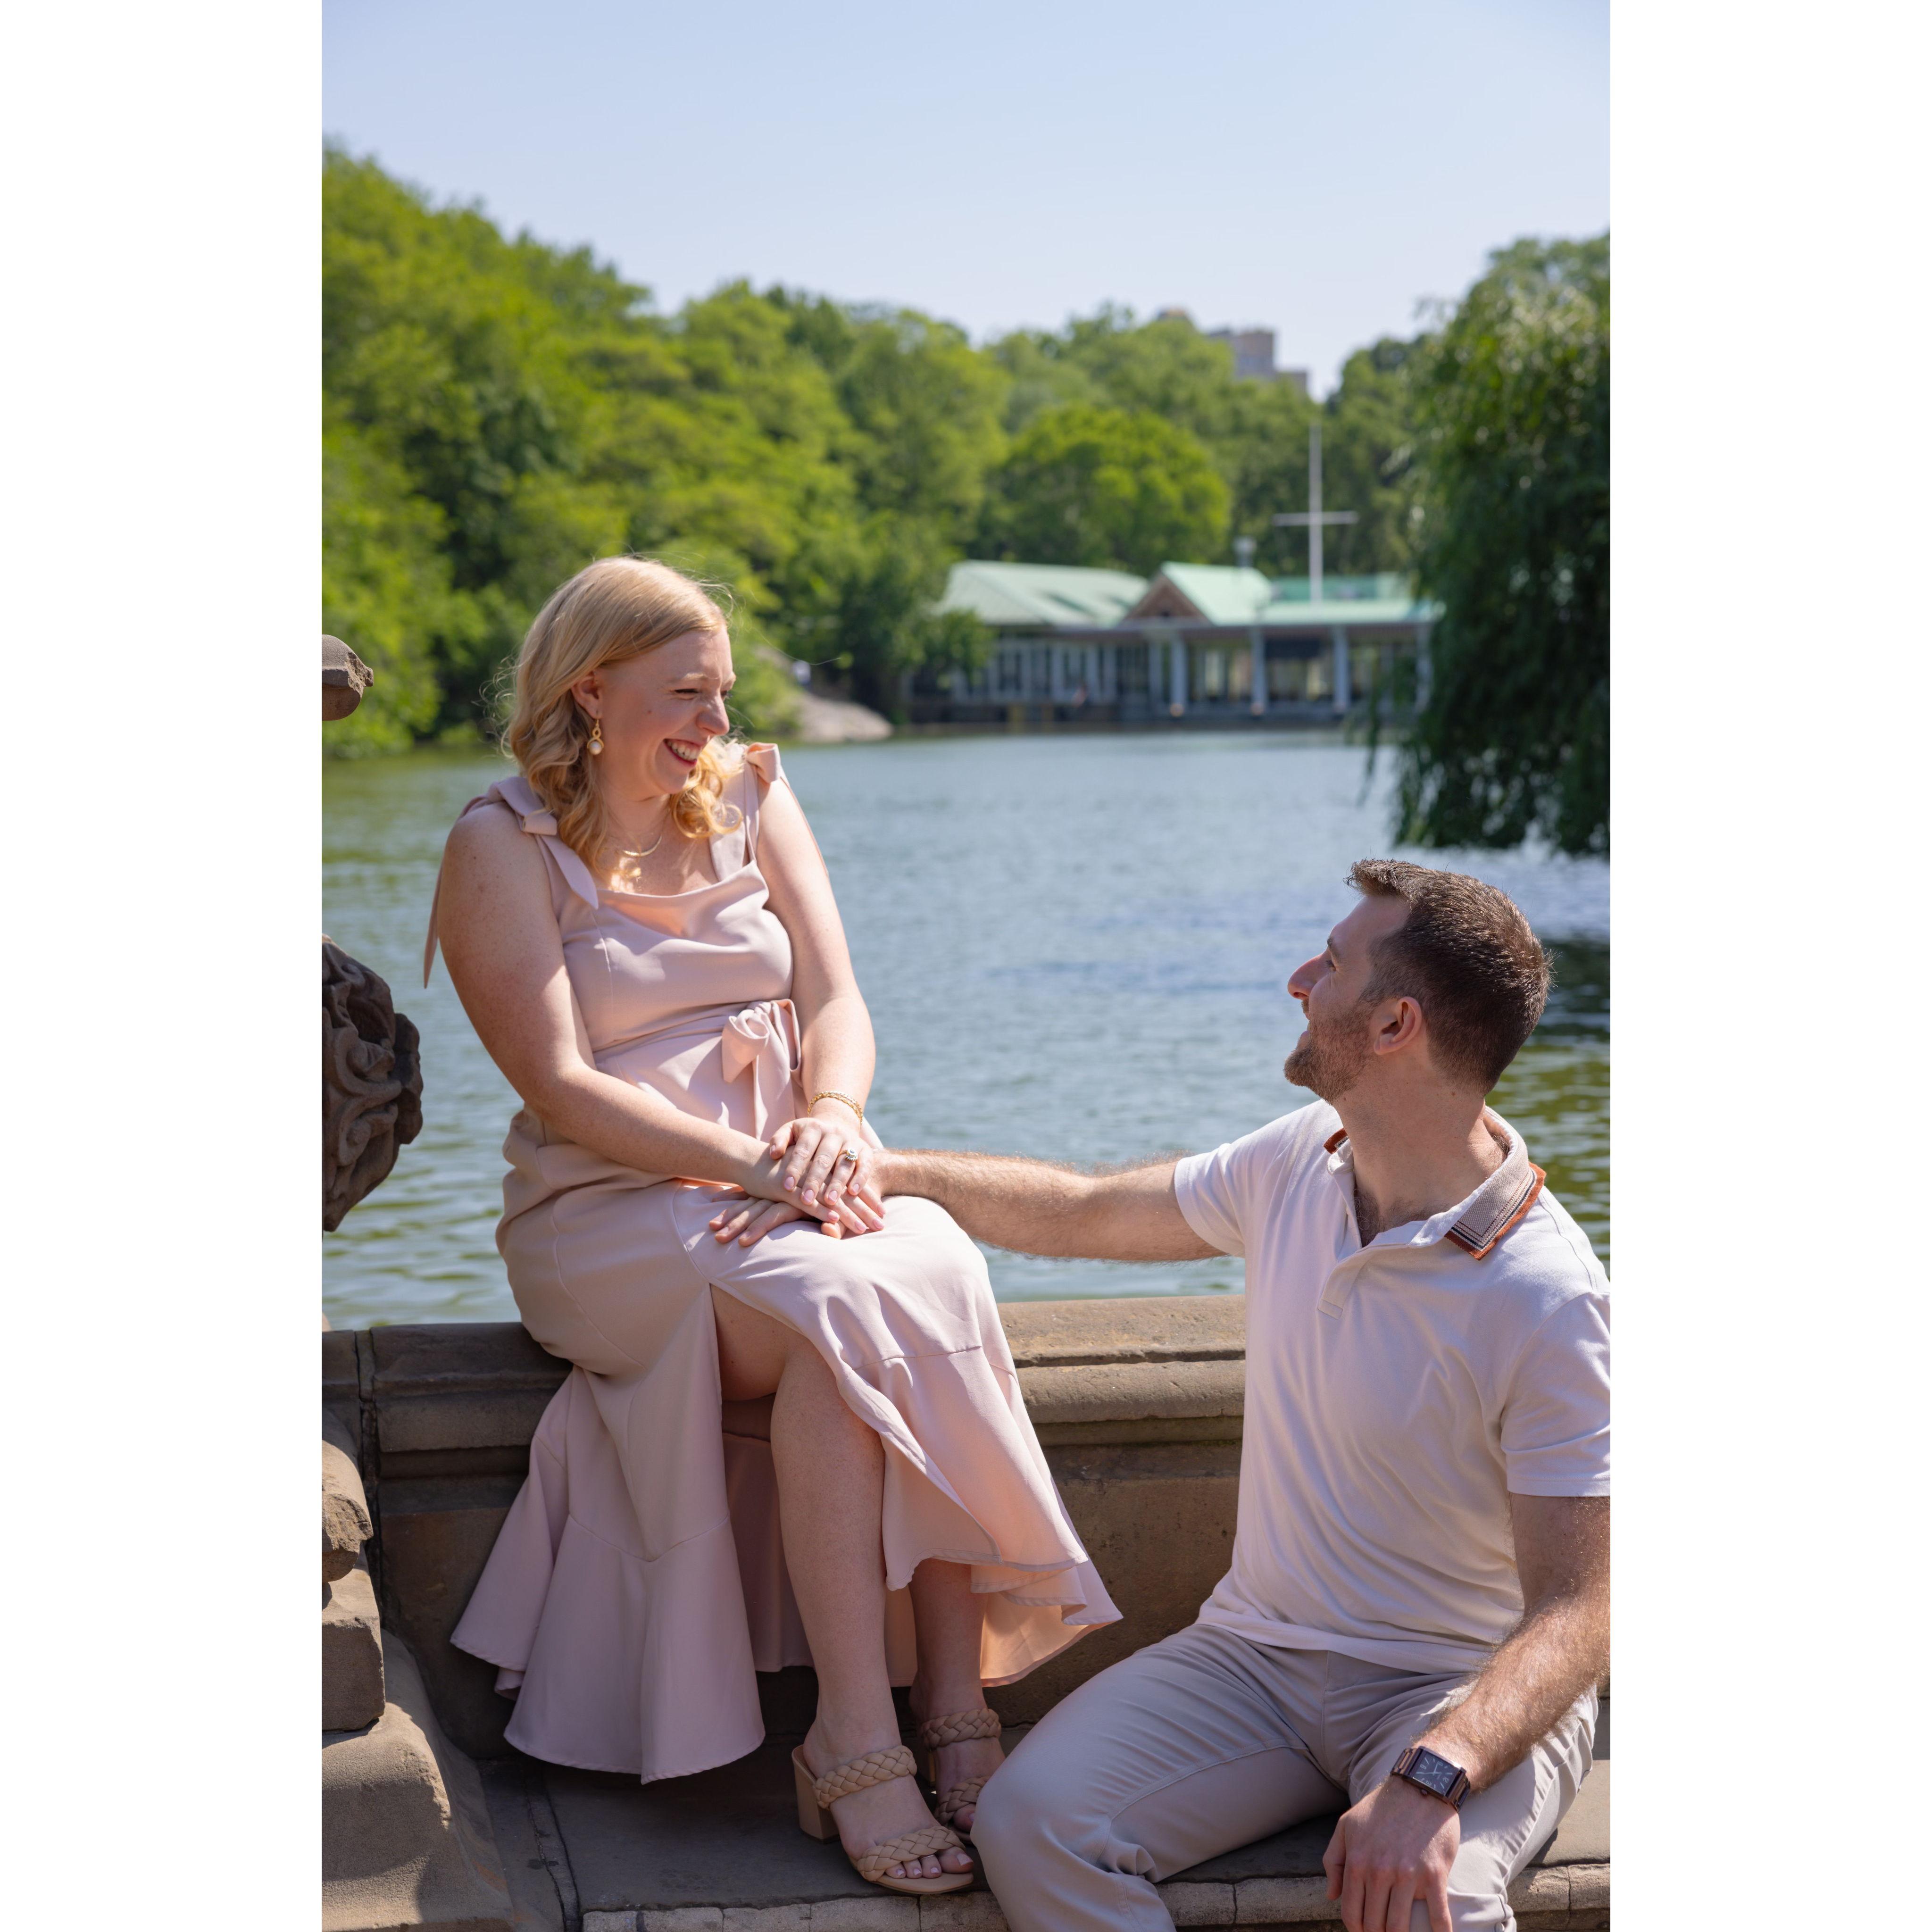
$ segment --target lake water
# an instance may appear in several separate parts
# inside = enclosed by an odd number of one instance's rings
[[[1354,901],[1343,880],[1354,858],[1388,852],[1388,762],[1369,784],[1360,750],[1272,734],[934,738],[788,751],[784,764],[826,857],[878,1041],[878,1067],[868,1114],[888,1144],[970,1148],[1100,1163],[1214,1146],[1308,1102],[1280,1073],[1302,1024],[1284,982]],[[469,1028],[440,961],[427,992],[418,985],[424,921],[444,837],[464,802],[508,768],[490,758],[430,754],[326,767],[324,926],[335,941],[380,970],[423,1036],[424,1128],[385,1183],[324,1240],[325,1310],[337,1325],[515,1318],[494,1242],[506,1126],[518,1102]],[[1526,852],[1406,855],[1479,874],[1511,893],[1556,952],[1558,983],[1544,1022],[1495,1096],[1607,1264],[1609,1258],[1609,866]],[[993,1252],[988,1263],[1000,1299],[1226,1292],[1241,1284],[1238,1261],[1140,1265],[1035,1259]]]

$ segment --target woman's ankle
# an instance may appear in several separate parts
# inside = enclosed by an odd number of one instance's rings
[[[962,1678],[936,1682],[916,1676],[908,1690],[908,1701],[920,1721],[985,1708],[984,1685],[976,1678]]]
[[[888,1708],[884,1713],[853,1716],[819,1708],[805,1742],[808,1760],[815,1756],[840,1762],[890,1748],[900,1742],[896,1715]]]

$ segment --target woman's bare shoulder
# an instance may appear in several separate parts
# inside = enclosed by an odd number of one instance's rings
[[[464,871],[484,874],[542,874],[542,862],[536,842],[525,834],[514,810],[500,800],[491,799],[466,812],[452,828],[446,845],[446,862]]]

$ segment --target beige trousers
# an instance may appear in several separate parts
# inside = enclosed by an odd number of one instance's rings
[[[1468,1674],[1402,1672],[1330,1652],[1268,1648],[1211,1626],[1196,1624],[1113,1666],[1073,1692],[1033,1729],[983,1793],[974,1824],[974,1844],[1012,1932],[1171,1932],[1172,1923],[1154,1882],[1304,1820],[1343,1810],[1376,1786]],[[1456,1932],[1514,1932],[1507,1888],[1513,1876],[1553,1834],[1589,1764],[1597,1701],[1588,1691],[1523,1762],[1462,1806],[1462,1841],[1449,1882]],[[1426,1908],[1417,1904],[1412,1932],[1429,1932]]]

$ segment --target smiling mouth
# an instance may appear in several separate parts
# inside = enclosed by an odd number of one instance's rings
[[[693,765],[696,763],[703,748],[701,743],[694,743],[688,741],[666,740],[664,743],[667,749],[681,763]]]

